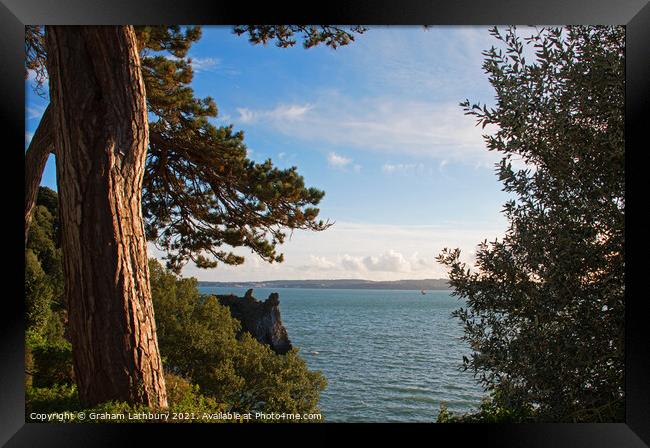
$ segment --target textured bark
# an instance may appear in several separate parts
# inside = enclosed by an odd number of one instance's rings
[[[26,245],[33,211],[36,200],[39,187],[44,169],[50,153],[53,152],[52,111],[50,106],[48,105],[25,154],[25,243]]]
[[[57,153],[56,164],[62,236],[63,263],[66,282],[65,289],[69,312],[69,324],[79,396],[84,404],[93,405],[110,399],[166,408],[167,403],[163,372],[158,346],[150,289],[146,246],[141,207],[142,184],[148,139],[148,128],[144,86],[133,28],[129,26],[74,27],[48,26],[46,32],[51,104],[54,111],[54,139]]]

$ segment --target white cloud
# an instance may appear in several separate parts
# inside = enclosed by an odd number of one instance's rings
[[[335,168],[344,168],[352,162],[352,159],[340,155],[334,152],[329,152],[327,159],[329,165]]]
[[[363,90],[346,91],[349,86],[310,92],[304,100],[311,106],[308,113],[301,114],[300,127],[287,120],[276,120],[268,110],[241,109],[242,122],[249,123],[254,122],[283,134],[282,138],[289,137],[326,151],[338,146],[364,151],[432,158],[489,167],[499,158],[498,154],[486,150],[482,135],[494,133],[495,128],[477,126],[475,117],[465,115],[458,103],[468,98],[472,101],[493,102],[494,93],[482,68],[483,57],[480,53],[495,43],[485,27],[434,26],[425,31],[420,27],[382,27],[368,30],[367,36],[345,50],[350,57],[335,59],[343,65],[342,69],[358,74]]]
[[[368,270],[375,271],[400,272],[407,272],[411,270],[411,265],[402,254],[391,249],[390,251],[383,253],[378,256],[368,256],[364,257],[363,262],[365,266]]]
[[[309,259],[310,263],[306,266],[309,268],[315,268],[323,270],[327,270],[335,268],[336,264],[324,257],[314,256],[315,255],[310,255]]]
[[[484,163],[490,166],[499,156],[485,149],[483,134],[493,133],[495,129],[489,126],[484,129],[477,125],[474,117],[466,116],[457,103],[439,103],[428,101],[411,101],[398,98],[355,98],[344,96],[336,92],[324,92],[317,100],[306,106],[292,106],[280,105],[270,110],[238,109],[240,123],[255,123],[272,129],[286,136],[315,145],[343,146],[366,151],[459,161],[471,164]],[[300,126],[296,126],[293,121],[300,119]]]
[[[252,110],[245,108],[237,108],[237,112],[239,113],[239,121],[245,123],[249,123],[255,120],[256,117],[254,112]]]
[[[337,256],[334,261],[330,260],[325,257],[317,257],[319,260],[313,260],[312,267],[320,267],[324,265],[331,270],[335,268],[352,273],[362,273],[368,275],[374,272],[391,273],[413,273],[431,268],[432,264],[415,252],[408,258],[400,252],[391,249],[382,253],[376,255],[358,256],[347,254],[341,256]]]
[[[294,104],[290,105],[281,104],[270,110],[261,109],[259,110],[255,110],[247,108],[238,108],[236,109],[239,114],[238,121],[242,123],[250,123],[262,121],[280,124],[287,121],[294,121],[299,120],[304,117],[306,113],[312,109],[312,106],[308,104],[302,105]]]
[[[216,67],[220,64],[220,60],[216,58],[209,57],[205,58],[195,57],[191,57],[191,65],[194,71],[195,72],[208,71]]]
[[[382,166],[382,172],[390,174],[396,173],[405,174],[415,174],[413,173],[422,174],[425,169],[424,164],[420,163],[404,164],[393,164],[387,163]]]
[[[287,106],[279,106],[275,109],[273,113],[277,118],[281,118],[293,120],[300,118],[306,114],[313,106],[307,105],[289,105]]]
[[[360,39],[347,50],[354,55],[349,60],[350,69],[354,70],[364,77],[364,83],[366,87],[383,91],[395,89],[412,98],[433,97],[438,100],[459,102],[467,97],[472,98],[478,92],[484,101],[490,99],[491,91],[482,67],[484,57],[480,54],[496,42],[490,35],[486,26],[433,26],[425,30],[420,27],[392,27],[370,28],[365,39]]]
[[[249,124],[253,123],[273,130],[287,137],[326,151],[334,146],[386,154],[396,154],[446,160],[438,168],[443,169],[446,163],[459,161],[472,166],[491,168],[499,155],[486,150],[482,134],[495,131],[489,127],[484,130],[477,126],[475,118],[464,114],[458,103],[467,96],[475,100],[473,92],[478,80],[490,90],[481,68],[482,57],[479,53],[493,42],[485,28],[461,27],[434,27],[428,31],[406,32],[402,29],[383,31],[366,43],[360,41],[346,51],[353,51],[357,57],[351,59],[365,77],[363,83],[371,83],[385,92],[379,96],[367,91],[365,98],[331,89],[313,93],[304,101],[308,104],[280,105],[268,109],[239,108],[239,122]],[[417,171],[417,165],[387,163],[383,170],[387,173]],[[358,172],[362,167],[347,166]],[[299,127],[294,121],[300,119]],[[441,54],[449,56],[441,59]]]
[[[43,114],[46,108],[46,105],[33,105],[27,107],[26,110],[27,115],[27,119],[40,119],[40,118]]]
[[[356,255],[344,254],[329,258],[324,256],[309,255],[309,263],[300,267],[304,271],[339,271],[343,277],[361,275],[361,277],[368,278],[378,274],[383,275],[387,274],[410,275],[426,274],[426,271],[430,271],[435,268],[433,258],[429,256],[430,260],[421,257],[418,252],[413,252],[409,258],[399,251],[391,249],[390,250],[377,254],[362,256],[364,255]]]
[[[361,257],[356,257],[346,254],[341,257],[339,262],[341,266],[344,270],[349,271],[358,272],[365,271],[365,267]]]
[[[195,74],[206,73],[215,73],[231,77],[241,74],[240,70],[223,63],[222,59],[211,57],[202,57],[190,56],[191,61],[190,64],[192,67]],[[177,61],[181,59],[171,54],[165,54],[164,57],[170,60]]]
[[[285,262],[268,264],[246,249],[238,248],[233,251],[246,257],[246,262],[239,266],[219,265],[216,269],[202,270],[190,264],[182,270],[184,276],[195,276],[203,280],[234,281],[282,279],[314,279],[361,278],[371,280],[387,280],[433,278],[447,278],[447,269],[434,259],[445,248],[461,248],[461,260],[473,267],[476,246],[483,240],[493,241],[495,237],[502,237],[506,222],[447,222],[440,225],[404,225],[337,222],[334,226],[323,232],[296,231],[279,249],[285,256]],[[161,256],[149,245],[149,256]]]

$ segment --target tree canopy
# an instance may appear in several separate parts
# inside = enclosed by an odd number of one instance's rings
[[[465,102],[460,105],[482,125],[498,125],[496,134],[484,136],[488,149],[504,154],[496,172],[506,191],[516,198],[507,202],[503,210],[510,224],[503,239],[479,245],[474,270],[459,261],[460,250],[446,250],[437,258],[449,268],[450,282],[458,296],[466,299],[467,307],[454,312],[464,325],[466,338],[474,352],[463,364],[473,370],[484,387],[492,393],[493,405],[541,421],[621,421],[624,416],[624,222],[625,194],[624,171],[624,99],[625,95],[624,60],[624,28],[607,26],[570,26],[563,28],[543,28],[523,41],[513,26],[503,32],[495,28],[490,31],[504,49],[492,48],[486,52],[483,67],[496,93],[495,107]],[[533,47],[535,54],[531,61],[524,50],[524,43]]]
[[[319,210],[317,206],[325,192],[307,186],[295,167],[280,170],[269,160],[257,164],[248,158],[243,132],[234,130],[232,126],[217,126],[209,120],[218,116],[217,106],[212,98],[196,98],[190,85],[193,78],[192,61],[188,54],[192,44],[201,38],[201,27],[159,26],[141,26],[135,28],[138,42],[150,116],[149,131],[150,140],[143,189],[143,214],[147,238],[165,252],[168,266],[177,272],[190,260],[202,268],[216,267],[217,263],[242,264],[245,258],[224,247],[245,247],[269,262],[282,262],[283,256],[276,248],[286,239],[286,230],[305,229],[319,231],[328,228],[331,224],[318,219]],[[364,27],[352,27],[348,30],[333,26],[248,26],[234,27],[235,34],[247,34],[253,44],[275,41],[280,48],[295,45],[297,36],[302,36],[306,49],[322,43],[332,48],[346,45],[354,40],[354,35],[365,31]],[[42,27],[30,26],[26,33],[26,68],[37,72],[35,87],[40,87],[46,75],[45,70],[46,54],[42,43],[43,31]]]

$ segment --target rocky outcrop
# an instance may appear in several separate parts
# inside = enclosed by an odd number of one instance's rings
[[[258,301],[253,296],[253,290],[249,289],[243,298],[234,295],[222,296],[216,296],[221,304],[229,307],[232,316],[240,321],[242,325],[242,331],[247,331],[259,341],[270,346],[276,353],[283,354],[289,351],[292,347],[286,330],[281,320],[279,305],[279,295],[275,293],[270,294],[266,301]]]

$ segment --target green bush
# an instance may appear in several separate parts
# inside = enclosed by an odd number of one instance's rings
[[[533,422],[537,419],[535,413],[532,407],[528,406],[520,408],[514,409],[507,408],[498,404],[499,400],[495,399],[499,392],[495,392],[489,397],[484,399],[476,412],[460,414],[455,414],[449,411],[445,403],[441,404],[439,413],[437,419],[437,423],[522,423]]]
[[[34,211],[27,242],[27,249],[31,251],[36,255],[48,281],[53,293],[53,308],[60,309],[64,306],[62,300],[64,282],[61,258],[61,252],[58,233],[58,207],[56,203],[56,193],[46,188],[40,187]]]
[[[51,314],[51,305],[53,301],[54,295],[53,289],[47,276],[43,270],[41,264],[36,255],[30,248],[25,251],[25,284],[26,318],[27,330],[40,335],[45,329]]]
[[[55,385],[70,385],[74,383],[74,378],[72,354],[72,348],[70,344],[65,341],[59,344],[55,344],[47,343],[30,347],[32,355],[33,363],[32,371],[34,387],[51,387]]]
[[[47,413],[70,411],[75,411],[81,409],[81,405],[78,399],[76,386],[71,384],[59,384],[49,387],[30,387],[26,388],[26,411],[27,421],[32,420],[28,417],[32,412]]]
[[[242,413],[260,411],[265,412],[316,413],[320,392],[326,387],[326,379],[318,372],[311,372],[295,350],[283,355],[276,354],[266,345],[259,342],[245,332],[239,340],[236,336],[241,327],[239,322],[232,317],[228,308],[218,303],[214,296],[202,296],[198,293],[196,279],[179,279],[170,271],[164,268],[153,259],[150,263],[151,284],[160,350],[166,370],[182,376],[199,386],[203,393],[221,403],[228,403],[230,411]]]
[[[204,413],[217,414],[220,412],[225,412],[230,408],[226,404],[217,402],[214,398],[201,394],[199,386],[192,384],[182,377],[167,373],[165,377],[169,408],[167,410],[171,413],[192,413],[199,415]]]
[[[180,279],[153,260],[151,264],[151,281],[160,348],[164,366],[170,413],[218,414],[222,412],[256,412],[316,413],[320,394],[327,382],[320,373],[310,371],[295,349],[283,355],[277,354],[247,333],[237,338],[241,323],[232,317],[228,308],[219,304],[214,296],[201,296],[198,292],[195,279]],[[91,409],[83,409],[79,403],[74,381],[71,345],[63,338],[63,322],[59,313],[52,312],[53,329],[29,332],[26,340],[27,412],[46,412],[83,411],[87,413],[105,414],[147,412],[147,407],[115,402],[104,403]]]
[[[223,395],[236,411],[243,412],[257,411],[266,412],[283,412],[294,413],[319,412],[316,408],[321,391],[325,388],[327,383],[324,377],[318,372],[309,371],[304,360],[299,357],[297,349],[293,349],[284,355],[277,355],[267,345],[261,344],[246,332],[238,342],[238,349],[233,359],[234,369],[237,373],[234,379],[242,382],[243,386],[238,388],[232,382],[229,389],[223,391]]]
[[[76,386],[71,384],[59,384],[48,387],[28,387],[26,391],[26,421],[43,421],[31,417],[32,413],[66,413],[73,414],[74,418],[66,416],[61,420],[55,419],[49,421],[55,423],[126,423],[165,422],[164,420],[152,418],[128,418],[129,414],[169,413],[169,418],[165,421],[174,423],[193,422],[211,422],[218,423],[222,421],[214,419],[201,419],[204,413],[213,415],[228,412],[228,405],[216,402],[213,398],[202,395],[199,391],[199,387],[176,375],[166,373],[165,380],[167,385],[168,399],[168,409],[161,410],[141,405],[135,405],[124,402],[109,401],[90,408],[83,407],[78,399]],[[174,414],[195,415],[196,419],[173,418]],[[123,415],[124,419],[110,418],[111,415]],[[84,413],[85,418],[81,420],[76,416],[80,413]]]
[[[232,317],[229,309],[219,304],[215,297],[199,295],[196,279],[180,279],[153,259],[150,263],[151,286],[160,352],[162,356],[168,395],[169,412],[177,413],[264,412],[316,413],[320,393],[327,384],[320,372],[311,372],[295,350],[280,356],[246,333],[238,339],[241,323]],[[64,337],[67,319],[63,304],[63,278],[58,240],[58,216],[56,192],[41,187],[27,244],[25,273],[27,324],[25,362],[26,406],[28,412],[49,412],[80,411],[102,413],[145,412],[148,408],[116,402],[105,403],[91,409],[82,409],[75,386],[71,344]]]

